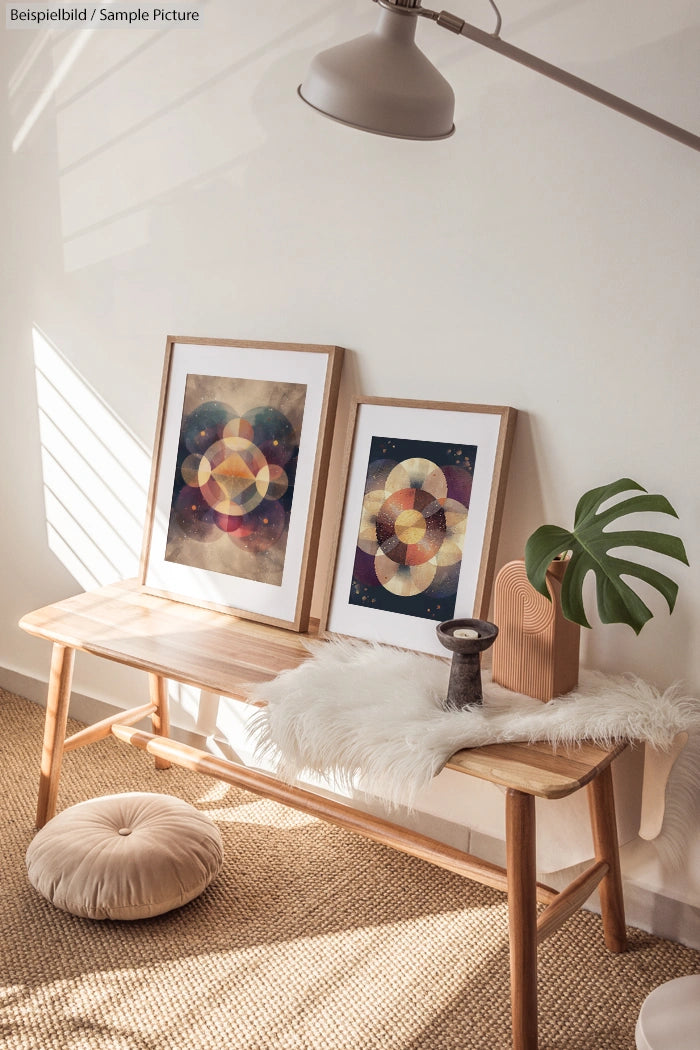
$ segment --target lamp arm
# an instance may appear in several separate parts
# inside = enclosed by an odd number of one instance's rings
[[[700,136],[674,124],[515,46],[504,41],[499,37],[500,19],[495,33],[489,33],[446,11],[436,12],[425,9],[418,4],[415,13],[433,20],[442,27],[465,37],[541,74],[620,113],[693,149],[700,151]]]

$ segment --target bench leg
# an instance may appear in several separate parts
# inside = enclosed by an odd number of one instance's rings
[[[508,788],[506,795],[506,838],[508,890],[513,1050],[538,1050],[537,996],[537,938],[535,800],[533,796]]]
[[[624,952],[627,946],[623,895],[611,766],[607,766],[587,787],[596,860],[606,861],[609,873],[602,879],[599,888],[602,919],[606,946],[613,952]]]
[[[46,710],[36,822],[37,829],[43,827],[55,813],[61,768],[68,712],[70,699],[75,650],[56,642],[53,647]]]
[[[156,708],[151,717],[153,735],[168,737],[170,732],[169,715],[168,688],[167,679],[153,673],[149,673],[149,681],[150,701]],[[155,757],[155,769],[167,769],[171,768],[171,762],[161,757]]]

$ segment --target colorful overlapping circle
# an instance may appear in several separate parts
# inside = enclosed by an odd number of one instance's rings
[[[298,449],[298,438],[293,426],[282,412],[269,406],[257,407],[239,416],[233,407],[218,401],[206,401],[183,419],[179,459],[172,506],[174,518],[188,538],[203,542],[211,542],[225,535],[235,544],[253,553],[260,553],[274,545],[286,529]]]
[[[358,538],[354,572],[355,580],[370,587],[379,585],[396,596],[410,597],[420,594],[443,597],[456,591],[463,550],[472,480],[470,472],[456,466],[441,467],[429,459],[416,457],[399,462],[383,459],[372,462],[369,467]]]

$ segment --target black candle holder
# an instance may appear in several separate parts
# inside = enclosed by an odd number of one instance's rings
[[[454,619],[439,624],[436,629],[437,636],[442,645],[452,653],[452,662],[445,706],[449,708],[462,708],[482,702],[483,698],[480,668],[480,654],[493,644],[498,634],[498,627],[491,622],[475,619]]]

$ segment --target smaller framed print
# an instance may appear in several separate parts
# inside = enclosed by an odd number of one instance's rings
[[[334,570],[326,598],[321,630],[443,655],[444,651],[436,636],[436,624],[457,617],[487,619],[508,464],[516,415],[514,408],[359,397],[355,402],[348,444],[344,502],[334,558]]]
[[[145,591],[299,631],[307,630],[319,527],[342,359],[340,347],[168,336],[139,582]]]

